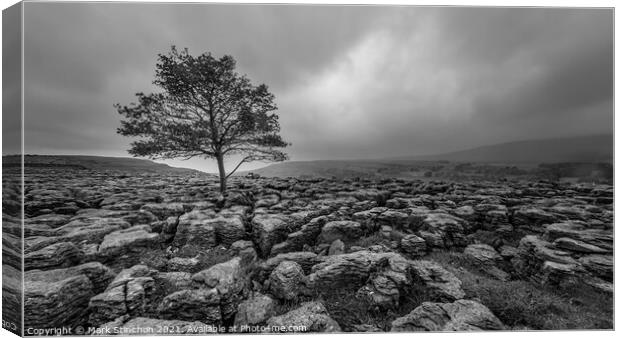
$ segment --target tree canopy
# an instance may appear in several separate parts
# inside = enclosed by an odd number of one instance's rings
[[[193,56],[185,49],[179,52],[174,46],[168,54],[159,54],[154,83],[163,91],[149,94],[137,93],[137,103],[126,105],[115,104],[115,108],[125,117],[117,131],[121,135],[139,138],[131,143],[130,154],[155,159],[187,159],[195,157],[214,158],[218,163],[221,192],[225,192],[226,180],[244,163],[254,161],[282,161],[287,159],[287,155],[279,149],[289,145],[279,134],[280,130],[274,97],[265,84],[253,85],[247,77],[235,71],[236,63],[233,57],[226,55],[218,59],[209,53]],[[223,158],[231,155],[241,155],[241,161],[230,173],[225,173]]]

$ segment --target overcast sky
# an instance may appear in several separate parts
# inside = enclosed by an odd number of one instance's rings
[[[156,91],[153,82],[157,53],[167,52],[172,44],[196,54],[208,51],[217,56],[228,54],[236,58],[239,70],[257,83],[266,83],[276,97],[283,136],[293,144],[288,150],[292,160],[371,158],[439,153],[507,141],[613,132],[613,12],[609,9],[434,8],[423,7],[236,5],[101,3],[25,3],[25,124],[27,153],[127,156],[130,139],[115,134],[120,118],[112,104],[134,102],[134,93]],[[213,160],[167,161],[166,163],[214,172],[217,168]]]

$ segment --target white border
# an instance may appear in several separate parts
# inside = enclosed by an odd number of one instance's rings
[[[614,1],[600,1],[567,0],[561,1],[554,0],[542,1],[521,0],[517,1],[500,1],[479,0],[459,1],[449,0],[439,1],[425,0],[401,1],[393,0],[388,1],[370,0],[343,0],[331,1],[327,0],[299,1],[284,1],[280,0],[260,1],[253,0],[237,1],[225,1],[219,0],[203,1],[187,0],[183,1],[153,0],[147,2],[188,3],[256,3],[289,4],[293,3],[306,4],[381,5],[411,5],[434,6],[477,6],[500,7],[531,7],[546,6],[569,7],[611,7],[615,9],[616,5]],[[445,333],[432,333],[440,336],[465,334],[475,337],[481,336],[520,337],[562,338],[588,334],[595,335],[599,337],[614,337],[614,331],[529,331],[523,332]],[[615,85],[616,81],[616,72],[615,65],[618,58],[618,46],[615,42],[618,31],[614,12],[614,158],[616,158],[618,142],[615,136],[615,130],[618,130],[618,121],[615,117],[615,98],[618,94],[618,89]],[[24,136],[23,113],[24,104],[22,95],[22,154],[24,150]],[[614,327],[617,320],[617,313],[618,299],[616,295],[614,305]],[[17,2],[8,0],[0,0],[3,9]],[[410,332],[401,334],[390,334],[390,337],[402,337],[409,336]],[[22,11],[22,42],[24,32],[24,5]],[[614,210],[616,210],[618,195],[617,190],[614,194]],[[0,334],[4,337],[10,335],[9,331],[2,329]],[[22,94],[23,90],[23,42],[22,44]],[[619,169],[614,167],[614,177],[618,177]],[[58,2],[85,2],[87,1],[66,0]],[[618,281],[618,271],[615,270],[614,280]],[[329,336],[343,337],[347,334],[336,334]],[[614,262],[617,261],[617,252],[614,252]],[[111,1],[91,1],[95,2],[113,2]],[[614,218],[614,225],[619,224]],[[366,336],[375,336],[375,334],[367,334]],[[174,336],[156,336],[160,337],[176,337]],[[127,2],[139,2],[137,1],[123,1]],[[36,1],[24,1],[28,2],[38,2]],[[0,137],[0,147],[2,141]]]

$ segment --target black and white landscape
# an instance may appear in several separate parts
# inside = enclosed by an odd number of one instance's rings
[[[3,320],[24,306],[24,334],[167,335],[185,333],[348,332],[613,329],[613,9],[171,4],[121,3],[29,3],[25,5],[24,62],[24,158],[7,145],[3,150]],[[19,133],[8,122],[3,134]],[[24,300],[19,297],[22,268]]]

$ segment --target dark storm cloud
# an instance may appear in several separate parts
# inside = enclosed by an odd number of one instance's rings
[[[444,31],[463,32],[459,36],[460,40],[452,52],[470,65],[478,64],[485,68],[501,69],[502,65],[515,61],[503,74],[507,76],[500,84],[500,88],[512,83],[516,85],[507,93],[489,92],[487,96],[480,97],[476,103],[478,114],[504,121],[507,116],[519,118],[524,115],[545,113],[546,116],[565,113],[572,110],[589,106],[610,99],[613,94],[613,33],[612,12],[592,9],[545,9],[534,11],[530,9],[498,9],[476,10],[469,9],[457,14],[448,12],[440,21],[448,23]],[[532,77],[526,81],[514,83],[513,79],[529,71],[535,71]],[[504,25],[505,29],[489,29]]]
[[[385,155],[442,152],[480,145],[522,139],[566,136],[612,131],[612,13],[608,10],[580,9],[506,9],[452,8],[426,9],[396,12],[399,24],[385,26],[385,31],[367,40],[367,47],[357,50],[358,71],[366,72],[366,76],[351,76],[344,66],[325,76],[332,78],[332,87],[320,94],[335,96],[334,89],[353,82],[361,88],[334,104],[330,112],[337,111],[342,105],[348,113],[357,109],[367,112],[362,120],[348,119],[354,128],[347,129],[345,124],[339,126],[340,133],[328,133],[320,136],[341,148],[338,155],[347,154],[351,157],[365,157],[370,146],[372,152]],[[309,124],[330,118],[327,113],[321,114],[316,106],[314,119],[310,118],[296,125],[299,134]],[[317,152],[321,145],[312,145],[309,137],[304,144],[309,154]],[[337,143],[350,135],[356,133],[356,141]],[[407,22],[419,22],[413,30]],[[377,52],[372,46],[378,47],[380,55],[367,56]]]
[[[194,5],[180,6],[174,17],[176,26],[183,32],[175,37],[176,45],[189,47],[197,52],[206,48],[216,54],[232,54],[237,59],[240,70],[257,79],[268,82],[270,86],[277,88],[293,85],[299,78],[316,71],[329,64],[359,40],[367,31],[372,30],[375,23],[385,12],[383,8],[354,7],[296,6],[220,5],[210,6]]]
[[[21,98],[20,94],[21,88],[21,45],[20,41],[21,35],[21,9],[19,5],[15,5],[3,11],[2,16],[3,31],[2,42],[3,53],[2,66],[3,71],[2,82],[2,131],[3,155],[17,154],[21,152]]]
[[[119,118],[111,105],[116,102],[130,103],[135,92],[151,91],[156,54],[167,51],[171,45],[189,48],[192,53],[209,51],[218,56],[229,53],[237,59],[239,71],[256,81],[267,83],[276,95],[283,135],[294,144],[288,151],[293,159],[345,158],[371,158],[448,151],[485,144],[523,139],[612,132],[612,11],[603,9],[559,9],[384,7],[216,5],[182,4],[61,4],[27,3],[25,14],[26,110],[27,152],[124,155],[129,141],[115,134]],[[172,164],[199,167],[205,162],[172,162]]]
[[[37,4],[27,3],[26,8],[26,89],[28,149],[81,151],[100,150],[126,149],[128,141],[113,135],[119,120],[112,108],[112,103],[132,101],[134,92],[151,90],[156,54],[168,51],[171,45],[188,48],[193,52],[210,51],[217,55],[230,54],[237,58],[240,71],[262,82],[268,83],[275,91],[294,81],[306,72],[311,72],[330,62],[372,27],[372,18],[380,14],[381,10],[307,7],[299,8],[276,6],[125,4]],[[80,134],[83,129],[89,130],[86,140]],[[328,31],[334,33],[326,39]]]

